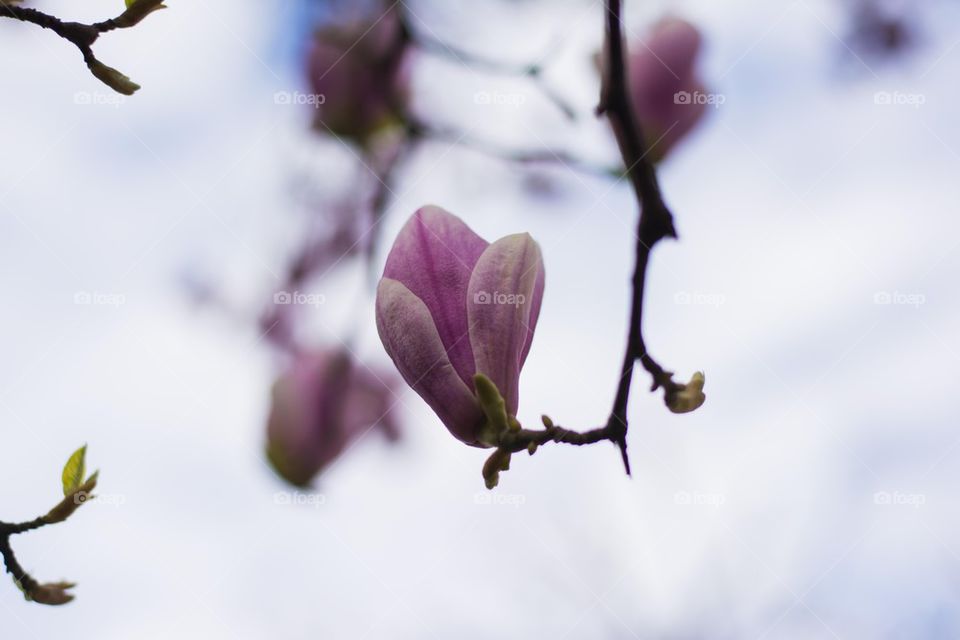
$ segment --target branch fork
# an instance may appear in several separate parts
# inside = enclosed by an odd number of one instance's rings
[[[64,498],[46,514],[33,520],[20,523],[8,523],[0,521],[0,552],[6,572],[12,575],[14,583],[23,593],[26,600],[48,605],[61,605],[69,603],[75,597],[68,591],[77,585],[64,581],[49,583],[40,583],[29,574],[20,564],[11,546],[11,537],[65,521],[81,506],[93,498],[92,492],[96,487],[98,479],[98,471],[85,478],[86,445],[72,454],[64,469],[62,475]]]
[[[101,35],[113,30],[134,27],[149,14],[164,7],[163,0],[127,0],[127,10],[115,18],[92,24],[64,21],[57,17],[32,8],[18,6],[10,0],[0,0],[0,17],[12,18],[48,29],[76,46],[93,75],[119,93],[130,96],[141,87],[121,72],[100,62],[95,56],[92,47]]]
[[[699,408],[705,400],[703,389],[705,378],[702,372],[696,372],[688,383],[682,384],[673,380],[673,373],[664,369],[648,352],[642,330],[644,289],[650,253],[659,240],[677,237],[672,214],[663,198],[654,164],[640,125],[635,117],[627,88],[621,0],[604,0],[606,22],[605,61],[597,116],[607,116],[614,132],[628,178],[636,195],[640,210],[637,229],[629,330],[618,387],[610,414],[604,426],[584,432],[573,431],[556,426],[549,417],[543,415],[544,430],[524,430],[513,416],[506,415],[502,398],[489,380],[479,374],[474,380],[478,398],[487,417],[487,444],[497,447],[483,467],[483,475],[488,489],[497,486],[500,472],[509,469],[511,454],[526,449],[532,454],[546,441],[581,445],[608,440],[619,446],[626,473],[630,475],[626,436],[628,431],[627,410],[635,366],[638,361],[652,378],[651,391],[664,389],[664,403],[673,413],[686,413]]]

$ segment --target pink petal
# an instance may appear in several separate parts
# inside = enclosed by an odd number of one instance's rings
[[[451,363],[462,381],[472,390],[472,379],[475,372],[474,358],[468,334],[466,303],[467,289],[474,266],[488,244],[458,218],[439,207],[427,206],[417,211],[402,229],[388,256],[383,277],[398,281],[424,304],[428,310]]]
[[[691,74],[702,43],[702,38],[697,28],[685,20],[673,17],[663,19],[653,26],[651,33],[646,42],[646,47],[640,45],[639,49],[646,51],[657,59],[660,65],[671,71],[673,75],[683,78]]]
[[[541,307],[545,284],[545,269],[541,258],[538,269],[536,281],[532,297],[527,335],[521,355],[520,366],[522,368],[531,347],[534,333],[536,328]]]
[[[352,365],[346,354],[331,352],[320,352],[298,358],[290,371],[279,378],[273,386],[271,410],[268,421],[268,454],[277,471],[290,482],[297,485],[305,485],[322,469],[339,456],[347,444],[348,437],[339,414],[349,391]]]
[[[306,485],[336,459],[357,439],[378,428],[383,430],[389,439],[394,440],[400,435],[391,409],[396,398],[391,386],[395,379],[393,374],[373,370],[355,361],[344,351],[323,350],[299,355],[290,369],[277,379],[273,387],[273,395],[267,428],[267,451],[269,460],[280,475],[295,485]]]
[[[651,150],[654,158],[661,158],[697,124],[704,114],[707,105],[692,100],[684,104],[677,101],[677,93],[684,92],[692,95],[704,91],[695,74],[694,65],[701,46],[701,37],[694,25],[680,19],[668,18],[656,24],[647,40],[633,45],[629,60],[629,86],[636,115],[644,129],[645,136],[651,145],[656,144]]]
[[[401,282],[384,276],[378,287],[376,305],[376,316],[378,331],[385,347],[406,382],[425,400],[455,437],[468,444],[477,445],[477,432],[484,419],[479,405],[471,389],[460,377],[452,364],[426,304]]]
[[[500,391],[506,402],[508,412],[515,416],[518,406],[519,374],[531,341],[538,315],[543,291],[543,269],[541,253],[538,245],[527,233],[507,236],[491,244],[480,257],[470,280],[467,296],[467,308],[470,327],[470,340],[476,362],[476,370],[490,378]]]
[[[390,442],[395,441],[401,437],[400,425],[395,414],[394,405],[398,402],[399,396],[394,389],[398,383],[395,373],[371,368],[361,363],[356,363],[353,370],[354,377],[343,419],[345,427],[352,436],[362,436],[375,427],[380,429]]]

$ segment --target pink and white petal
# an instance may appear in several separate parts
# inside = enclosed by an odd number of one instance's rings
[[[457,217],[437,206],[427,206],[418,210],[401,230],[387,258],[383,277],[398,281],[424,303],[433,319],[436,329],[454,367],[462,381],[471,389],[474,372],[474,360],[469,339],[465,303],[468,284],[475,264],[489,244]]]
[[[645,46],[641,45],[652,57],[657,59],[659,64],[667,68],[673,76],[682,78],[691,74],[693,67],[702,45],[702,38],[698,29],[688,21],[674,17],[668,17],[659,21],[652,29]]]
[[[484,418],[480,407],[471,389],[460,377],[452,364],[427,306],[401,282],[384,277],[378,286],[376,304],[376,320],[379,334],[384,346],[406,382],[426,401],[453,435],[467,444],[477,445],[477,434]]]
[[[471,344],[476,364],[476,372],[485,374],[496,385],[506,402],[508,413],[515,415],[518,407],[519,391],[519,376],[525,354],[532,336],[532,332],[542,295],[535,295],[542,265],[542,256],[538,245],[527,233],[507,236],[491,244],[479,259],[470,280],[467,296],[467,305]]]
[[[528,329],[527,334],[521,355],[520,364],[521,369],[522,369],[532,344],[533,337],[539,316],[545,287],[545,270],[542,258],[540,259],[537,276],[532,296],[528,321]]]

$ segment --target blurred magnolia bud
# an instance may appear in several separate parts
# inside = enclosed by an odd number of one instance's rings
[[[695,63],[701,47],[701,34],[691,23],[677,18],[664,18],[654,26],[645,41],[632,43],[628,61],[628,82],[631,101],[650,148],[649,153],[654,160],[661,160],[701,120],[708,105],[722,104],[723,96],[706,93],[695,72]]]
[[[330,24],[316,33],[308,53],[307,72],[317,111],[314,125],[318,131],[351,138],[364,143],[372,133],[395,122],[406,102],[409,82],[408,67],[405,63],[407,39],[398,12],[391,8],[386,13],[373,16],[371,20],[346,26]]]
[[[860,69],[864,64],[861,56],[870,59],[871,63],[893,58],[916,44],[919,37],[916,21],[917,10],[909,3],[894,3],[877,0],[854,0],[851,15],[851,26],[849,35],[844,38],[842,53],[851,56]]]
[[[291,368],[274,383],[272,394],[272,404],[267,427],[267,454],[270,462],[279,475],[294,485],[305,486],[358,438],[377,426],[392,441],[398,439],[399,433],[391,407],[393,403],[393,375],[379,371],[375,372],[355,361],[344,351],[322,351],[298,356]]]
[[[667,405],[670,410],[675,413],[684,413],[691,412],[702,406],[705,401],[705,396],[703,389],[705,382],[705,377],[703,372],[696,372],[691,379],[681,390],[668,394],[666,400]]]

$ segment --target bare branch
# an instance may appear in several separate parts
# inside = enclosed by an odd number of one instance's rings
[[[63,499],[46,514],[30,521],[19,523],[8,523],[0,521],[0,551],[6,572],[11,574],[15,583],[21,590],[27,600],[48,605],[63,605],[73,600],[74,596],[67,591],[76,585],[71,583],[61,582],[41,584],[28,574],[19,563],[10,543],[11,536],[35,530],[45,526],[65,521],[80,507],[92,498],[91,493],[97,484],[98,474],[94,473],[83,482],[77,485],[65,495]]]
[[[64,21],[56,17],[32,8],[8,4],[0,0],[0,17],[11,18],[36,25],[50,30],[76,46],[93,75],[119,93],[130,95],[141,88],[124,74],[100,62],[93,53],[92,47],[101,34],[117,29],[133,27],[149,14],[156,10],[163,8],[162,0],[138,0],[132,4],[121,14],[115,18],[93,24],[86,24]]]

